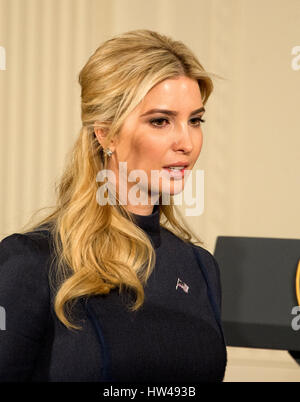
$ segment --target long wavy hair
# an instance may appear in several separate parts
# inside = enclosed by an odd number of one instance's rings
[[[117,136],[124,121],[154,85],[165,79],[183,75],[198,81],[203,103],[206,103],[213,89],[212,76],[219,76],[207,72],[190,49],[180,41],[176,41],[167,36],[151,30],[138,29],[115,36],[101,44],[90,57],[78,75],[81,88],[81,114],[82,126],[75,144],[69,153],[64,171],[56,188],[57,200],[52,213],[23,232],[38,231],[47,228],[52,235],[56,265],[54,272],[55,280],[49,278],[55,292],[54,309],[59,320],[68,328],[81,329],[71,321],[70,313],[75,300],[85,297],[108,294],[112,289],[127,290],[134,293],[134,302],[128,305],[130,311],[137,311],[144,303],[144,287],[155,265],[156,257],[153,247],[146,233],[139,227],[123,205],[100,205],[96,199],[98,184],[96,177],[98,172],[107,167],[107,158],[94,133],[95,124],[107,132],[107,142]],[[184,241],[196,244],[204,244],[188,226],[177,209],[172,196],[170,196],[170,205],[159,205],[159,213],[160,225],[169,230]],[[175,211],[181,217],[181,224],[175,215]]]

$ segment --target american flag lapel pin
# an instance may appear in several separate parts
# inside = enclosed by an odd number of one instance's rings
[[[188,293],[189,287],[188,285],[178,278],[176,286],[176,291],[178,287],[182,288],[185,293]]]

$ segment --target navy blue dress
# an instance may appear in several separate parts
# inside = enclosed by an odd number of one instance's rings
[[[156,265],[145,287],[145,302],[137,312],[130,312],[126,306],[130,298],[130,293],[120,293],[115,289],[108,294],[78,299],[73,307],[74,321],[83,327],[81,331],[67,329],[57,318],[53,308],[54,294],[49,284],[48,274],[53,252],[50,232],[46,229],[39,233],[21,234],[15,233],[3,239],[0,244],[0,304],[5,310],[5,329],[0,329],[0,381],[55,382],[123,382],[140,383],[163,382],[181,383],[218,382],[223,381],[227,360],[226,346],[220,318],[221,304],[221,292],[219,266],[211,253],[201,247],[187,244],[166,229],[159,226],[159,209],[155,206],[152,214],[147,216],[133,214],[137,223],[147,234],[155,247]]]

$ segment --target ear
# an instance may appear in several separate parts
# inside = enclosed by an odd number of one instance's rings
[[[112,139],[109,144],[108,144],[106,140],[107,132],[106,130],[97,126],[100,123],[96,121],[94,125],[94,132],[100,144],[104,149],[109,148],[113,151],[114,151],[114,142]]]

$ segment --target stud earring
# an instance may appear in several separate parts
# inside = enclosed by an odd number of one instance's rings
[[[113,151],[112,151],[108,148],[106,149],[104,149],[105,154],[110,158],[113,153]]]

